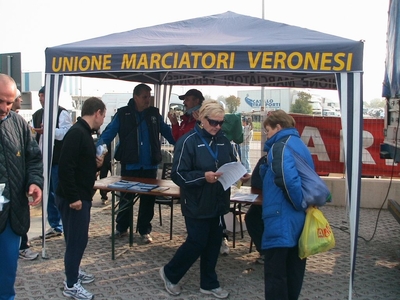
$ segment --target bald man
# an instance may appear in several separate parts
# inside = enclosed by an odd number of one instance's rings
[[[43,175],[43,168],[41,152],[37,143],[33,138],[28,124],[20,115],[10,112],[17,95],[17,89],[15,81],[8,75],[0,73],[0,135],[2,139],[0,146],[0,181],[3,191],[0,197],[0,280],[0,299],[15,299],[15,293],[14,285],[16,276],[19,253],[19,248],[22,236],[28,232],[30,224],[30,212],[29,205],[38,205],[42,199]],[[28,202],[28,196],[32,196],[33,202]]]

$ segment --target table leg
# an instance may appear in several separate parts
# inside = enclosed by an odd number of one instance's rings
[[[112,248],[112,260],[116,259],[115,258],[115,224],[116,214],[121,211],[127,209],[128,211],[128,216],[130,220],[129,223],[129,244],[131,248],[133,245],[133,236],[134,230],[133,226],[134,222],[133,217],[134,207],[133,207],[136,202],[139,198],[139,194],[134,194],[134,197],[130,200],[125,203],[121,206],[120,204],[122,199],[125,199],[127,193],[124,193],[120,192],[120,195],[117,195],[115,191],[112,191],[112,207],[111,212],[112,220],[111,224],[112,224],[111,236]],[[116,209],[116,198],[119,197],[118,205],[119,207],[117,211]]]
[[[233,243],[233,248],[235,248],[235,244],[236,228],[235,216],[236,210],[236,201],[234,204],[232,215],[233,213],[233,241],[232,239]]]
[[[135,197],[136,197],[135,195],[132,199],[132,203],[129,204],[131,205],[127,208],[129,213],[129,218],[130,222],[129,227],[129,244],[131,248],[133,245],[133,226],[134,222],[133,217],[133,212],[135,201]]]
[[[112,260],[115,260],[115,196],[115,191],[112,191],[112,197],[111,212],[112,210],[111,216],[112,220],[111,224],[112,230],[111,228],[112,252]]]
[[[242,205],[240,202],[238,205],[238,210],[239,222],[240,226],[241,236],[242,240],[244,238],[243,229],[242,214],[241,207],[242,209]]]

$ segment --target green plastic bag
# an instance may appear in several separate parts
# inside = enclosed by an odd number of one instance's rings
[[[328,251],[335,246],[335,239],[331,228],[327,220],[323,214],[318,208],[312,206],[307,209],[305,222],[301,236],[300,236],[298,245],[299,249],[299,257],[303,259],[309,256]]]

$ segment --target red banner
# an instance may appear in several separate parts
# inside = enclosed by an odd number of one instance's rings
[[[296,127],[300,133],[301,137],[312,153],[317,172],[321,175],[332,173],[340,173],[344,174],[344,161],[343,142],[340,117],[326,117],[292,114],[296,122]],[[396,163],[393,170],[393,160],[380,159],[380,145],[384,139],[383,133],[384,123],[384,119],[364,119],[362,161],[362,176],[391,176],[393,171],[393,176],[400,177],[400,167]]]

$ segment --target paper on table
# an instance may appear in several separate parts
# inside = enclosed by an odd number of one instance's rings
[[[224,190],[226,190],[242,177],[247,173],[247,171],[243,165],[239,162],[230,162],[232,163],[227,163],[220,167],[217,171],[223,173],[223,175],[218,178],[218,180],[223,186]]]
[[[240,193],[236,193],[232,198],[231,196],[231,200],[237,200],[247,202],[254,202],[258,196],[257,194]]]

